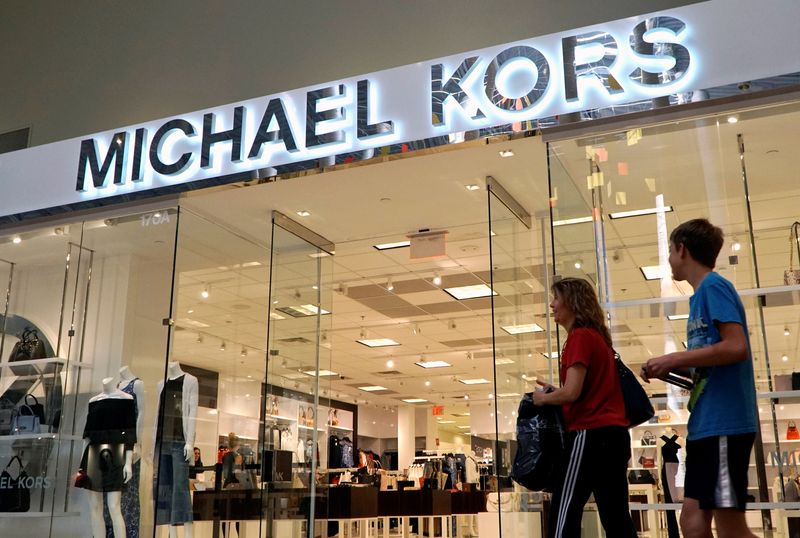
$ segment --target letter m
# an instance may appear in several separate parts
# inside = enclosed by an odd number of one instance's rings
[[[81,141],[81,147],[76,186],[76,191],[87,191],[85,178],[87,166],[90,170],[93,185],[96,189],[107,187],[107,176],[113,160],[114,164],[114,184],[122,184],[124,180],[123,176],[125,165],[125,154],[127,133],[122,132],[114,134],[101,166],[99,162],[97,146],[93,138]]]

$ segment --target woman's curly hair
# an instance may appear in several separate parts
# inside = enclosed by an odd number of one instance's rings
[[[585,279],[568,277],[554,283],[551,287],[551,291],[560,298],[574,315],[573,328],[591,328],[600,332],[609,347],[613,347],[611,335],[606,323],[606,315],[600,305],[593,285]]]

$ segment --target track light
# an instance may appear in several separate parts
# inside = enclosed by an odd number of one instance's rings
[[[226,343],[223,339],[221,342],[219,350],[224,352],[226,349]]]
[[[441,286],[442,282],[442,278],[437,270],[435,273],[434,271],[434,276],[432,282],[435,286]]]
[[[448,328],[452,330],[457,328],[455,320],[450,320],[448,324]]]
[[[202,344],[204,339],[202,334],[200,333],[198,333],[197,336],[196,341],[198,344]]]
[[[574,264],[575,269],[581,269],[582,267],[582,260],[579,259],[575,261]]]
[[[247,356],[248,352],[247,348],[244,346],[243,345],[240,352],[240,356],[245,357]]]
[[[387,283],[386,287],[387,291],[393,291],[394,289],[393,281],[391,276],[388,276],[387,279]]]
[[[365,339],[367,338],[367,334],[365,328],[362,326],[360,330],[360,339],[364,340]]]
[[[785,327],[784,330],[784,336],[788,336],[790,335],[790,331],[788,327]]]
[[[209,291],[209,287],[210,286],[206,285],[200,294],[201,298],[206,299],[208,299],[210,295]]]

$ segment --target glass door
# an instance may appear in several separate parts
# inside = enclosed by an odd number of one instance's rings
[[[331,324],[332,296],[331,286],[333,243],[277,211],[272,216],[267,374],[263,388],[262,424],[264,489],[262,497],[264,504],[261,536],[317,536],[327,533],[326,529],[315,529],[315,519],[323,519],[327,509],[326,475],[320,471],[327,468],[327,408],[323,397],[329,394],[331,381],[339,375],[332,369],[327,334]]]
[[[537,233],[529,213],[495,178],[487,177],[489,221],[493,331],[494,419],[496,430],[496,441],[491,461],[494,476],[498,476],[496,492],[490,492],[490,498],[496,494],[501,535],[516,535],[520,532],[531,533],[534,528],[541,528],[541,520],[534,507],[541,502],[540,494],[524,490],[509,479],[516,451],[516,416],[520,400],[524,394],[535,389],[537,379],[551,380],[555,370],[552,365],[556,362],[549,359],[547,294],[549,274],[547,269],[546,252],[537,242]],[[537,226],[540,233],[543,227]]]

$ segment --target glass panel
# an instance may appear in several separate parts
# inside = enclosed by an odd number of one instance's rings
[[[322,345],[323,334],[329,329],[331,316],[330,259],[323,251],[280,226],[273,224],[269,317],[269,357],[265,395],[264,430],[265,450],[270,453],[272,478],[267,484],[265,517],[261,531],[264,536],[316,536],[326,532],[322,523],[314,523],[317,518],[326,519],[327,495],[324,475],[318,471],[327,467],[327,401],[321,398],[323,389],[328,395],[330,379],[338,375],[331,368],[329,345]],[[337,426],[352,428],[352,418],[348,421],[343,413]]]
[[[166,536],[168,530],[191,525],[194,537],[211,537],[238,527],[242,533],[257,535],[261,510],[262,465],[264,460],[261,413],[264,406],[263,389],[267,352],[266,342],[269,286],[269,247],[233,231],[182,207],[178,233],[173,296],[171,347],[167,364],[161,363],[153,373],[161,382],[152,387],[154,421],[147,426],[156,436],[154,467],[157,536]]]
[[[685,348],[688,298],[694,292],[687,282],[673,282],[667,261],[669,232],[681,222],[704,216],[723,229],[726,239],[717,260],[716,271],[733,283],[741,295],[746,310],[759,402],[763,451],[757,439],[751,458],[748,493],[758,500],[775,502],[780,485],[781,451],[786,451],[788,422],[795,418],[791,375],[796,370],[798,307],[797,295],[800,286],[784,287],[784,270],[789,269],[789,229],[797,214],[796,168],[790,154],[799,137],[793,127],[799,115],[797,104],[751,110],[575,140],[552,142],[550,149],[551,178],[554,198],[554,234],[556,262],[560,268],[569,268],[582,237],[566,238],[564,229],[592,225],[600,277],[588,276],[597,283],[610,316],[615,345],[634,372],[649,358]],[[686,433],[685,395],[672,385],[656,382],[646,386],[654,397],[665,428],[674,428],[682,438]],[[559,223],[563,190],[580,193],[585,206],[595,209],[596,222],[572,225]],[[632,466],[650,451],[660,469],[660,451],[636,445],[642,433],[634,429]],[[746,515],[754,528],[762,528],[761,515],[754,509]],[[663,425],[656,425],[653,433],[660,435]],[[640,507],[649,508],[650,495]],[[772,514],[777,526],[779,515]]]
[[[495,445],[491,451],[484,450],[484,458],[492,463],[494,476],[498,477],[497,492],[490,493],[490,501],[498,504],[500,534],[505,535],[512,529],[525,529],[529,532],[541,527],[542,493],[532,492],[509,480],[517,448],[517,411],[522,395],[537,388],[536,379],[549,382],[557,376],[556,361],[548,358],[547,332],[549,320],[547,284],[549,275],[544,261],[546,257],[542,242],[541,223],[533,230],[519,217],[530,219],[526,212],[518,217],[509,207],[515,208],[519,213],[525,212],[495,180],[490,179],[488,191],[490,240],[490,256],[493,317],[493,391],[489,394],[490,422],[495,432]],[[473,406],[473,414],[478,410]]]

